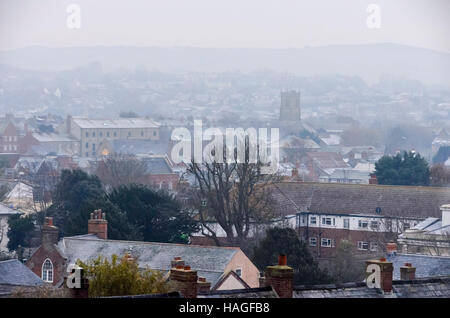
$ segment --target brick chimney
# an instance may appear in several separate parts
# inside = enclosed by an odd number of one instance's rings
[[[299,173],[297,168],[293,168],[291,172],[291,176],[294,178],[295,178],[299,177]]]
[[[381,259],[365,261],[367,266],[368,266],[372,264],[375,264],[379,266],[380,270],[380,287],[383,291],[385,293],[390,293],[392,290],[393,269],[393,265],[392,262],[387,261],[386,258],[379,258]],[[366,273],[367,276],[371,273]]]
[[[211,287],[211,283],[207,281],[205,277],[198,277],[197,286],[197,291],[199,294],[202,293],[206,293],[210,291]]]
[[[198,280],[197,271],[191,270],[190,266],[185,266],[179,265],[175,267],[170,269],[169,279],[175,290],[179,292],[185,298],[197,298],[197,292]]]
[[[108,222],[107,222],[105,213],[104,212],[103,214],[101,209],[99,209],[90,214],[90,218],[88,222],[88,234],[96,234],[98,238],[103,239],[107,239],[107,226]]]
[[[183,261],[181,257],[177,256],[179,257],[174,257],[174,258],[171,262],[171,268],[176,268],[178,266],[185,266],[185,262]]]
[[[287,258],[285,254],[280,254],[278,258],[278,265],[274,266],[270,266],[266,267],[264,282],[264,286],[271,286],[276,292],[280,298],[292,298],[293,290],[293,269],[287,265]]]
[[[378,184],[378,181],[376,176],[373,172],[372,174],[370,174],[369,184]]]
[[[58,229],[57,227],[53,225],[53,218],[51,217],[46,217],[44,223],[42,230],[42,244],[45,245],[50,245],[57,244],[58,240]]]
[[[403,280],[414,280],[415,278],[416,268],[411,265],[413,264],[409,263],[405,263],[404,266],[400,267],[400,279]]]

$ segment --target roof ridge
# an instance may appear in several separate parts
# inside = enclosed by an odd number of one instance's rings
[[[83,235],[79,235],[77,236],[65,237],[62,239],[71,239],[80,240],[87,241],[85,240],[100,242],[116,242],[131,243],[144,244],[165,245],[170,245],[191,247],[212,248],[228,249],[233,250],[240,250],[240,248],[239,247],[217,246],[213,246],[195,245],[191,244],[171,243],[160,242],[140,241],[118,240],[109,239],[103,240],[105,239],[91,238],[82,238]],[[86,236],[90,234],[85,234]]]

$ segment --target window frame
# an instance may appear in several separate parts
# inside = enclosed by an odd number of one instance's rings
[[[41,279],[45,282],[49,283],[53,283],[54,279],[54,267],[52,262],[51,259],[47,258],[46,258],[42,264],[41,269]],[[51,268],[49,269],[50,268],[45,269],[46,264],[50,264]],[[49,279],[49,274],[50,272],[51,279]],[[45,279],[44,276],[44,272],[45,274]]]

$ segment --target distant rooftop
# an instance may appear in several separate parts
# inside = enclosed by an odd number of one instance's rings
[[[73,121],[79,126],[85,129],[92,129],[109,128],[116,129],[139,128],[156,128],[160,126],[158,123],[150,119],[136,118],[131,118],[109,119],[95,119],[79,118],[73,117]]]

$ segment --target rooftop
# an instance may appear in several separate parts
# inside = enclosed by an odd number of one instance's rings
[[[78,125],[80,128],[87,129],[96,129],[107,128],[116,129],[139,128],[155,128],[159,127],[159,124],[153,120],[140,118],[132,118],[110,119],[97,119],[77,118],[73,118],[74,123]]]
[[[337,214],[376,214],[376,207],[381,208],[381,216],[409,217],[424,218],[441,216],[440,206],[450,202],[450,188],[417,186],[400,186],[357,184],[320,183],[312,182],[280,182],[275,185],[273,194],[277,205],[277,210],[285,215],[295,214],[299,212],[307,212]]]

